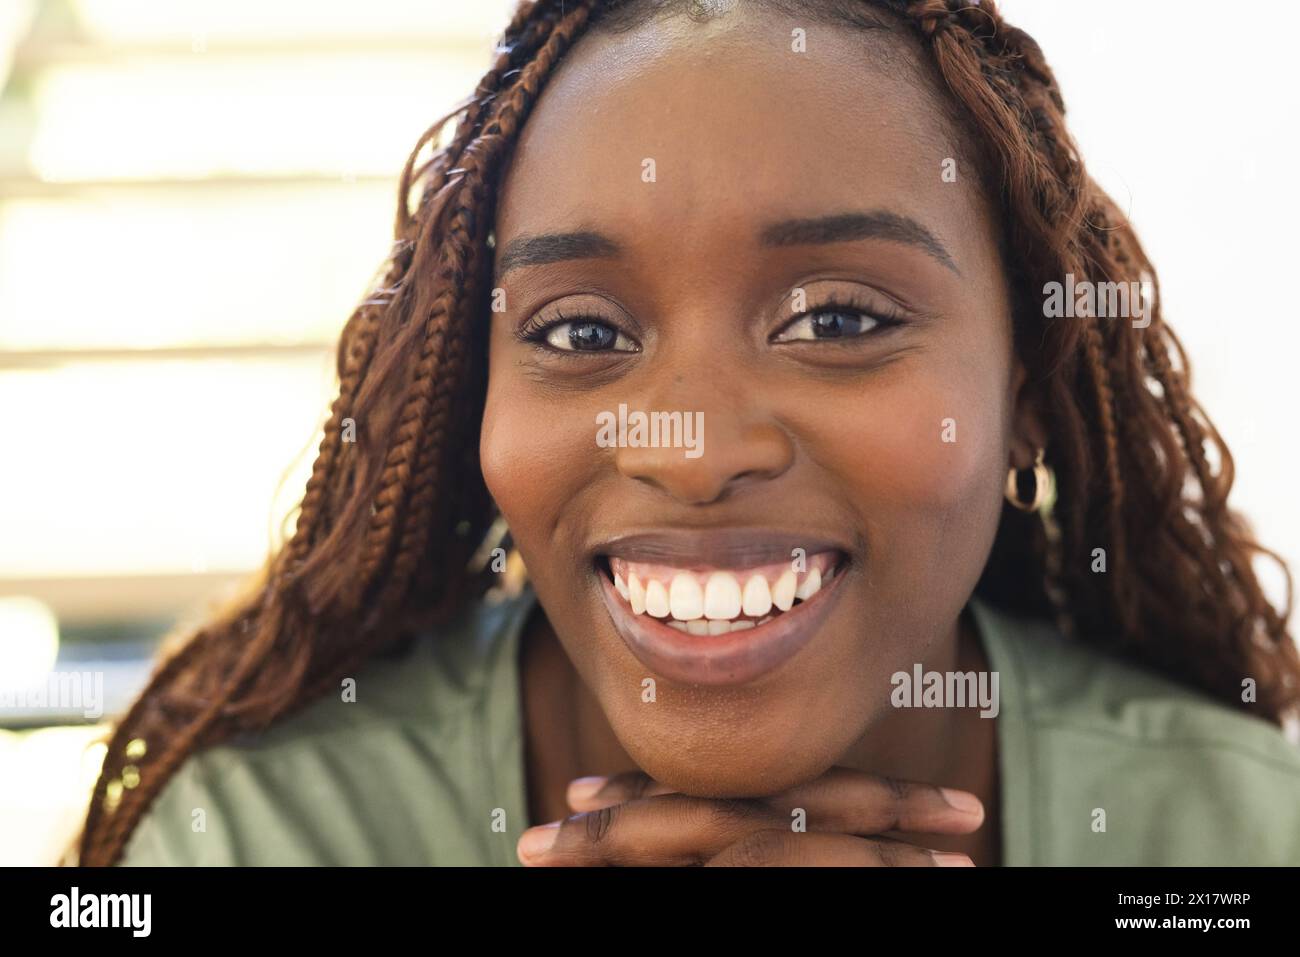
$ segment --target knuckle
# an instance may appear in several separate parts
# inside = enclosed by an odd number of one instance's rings
[[[892,777],[882,777],[881,782],[892,799],[896,801],[901,801],[907,798],[911,792],[911,785],[906,781]]]
[[[868,840],[869,853],[879,867],[907,867],[919,865],[927,865],[932,863],[931,855],[928,850],[899,841],[884,839]]]
[[[903,820],[908,803],[914,793],[912,786],[907,782],[899,779],[886,777],[881,780],[886,790],[886,799],[881,809],[881,818],[878,829],[884,831],[900,829],[903,825]]]
[[[751,800],[726,798],[713,800],[710,804],[711,815],[719,825],[727,826],[752,821],[759,812],[757,805]]]
[[[769,829],[750,832],[732,847],[729,856],[730,862],[736,866],[747,867],[773,866],[783,860],[786,852],[788,835],[782,831]]]
[[[609,838],[619,813],[618,805],[614,805],[583,813],[582,818],[586,840],[593,845],[598,845]]]
[[[889,841],[872,841],[877,859],[882,866],[889,867],[897,867],[903,863],[900,845]]]

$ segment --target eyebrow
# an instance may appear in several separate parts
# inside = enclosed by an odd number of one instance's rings
[[[759,232],[759,245],[768,248],[804,245],[818,245],[876,239],[909,245],[922,250],[954,273],[962,275],[948,251],[932,232],[912,218],[884,210],[847,212],[809,218],[786,219],[765,225]],[[591,229],[570,232],[524,236],[511,240],[498,257],[497,275],[499,279],[514,268],[573,260],[618,257],[624,250],[617,242]]]
[[[515,268],[551,263],[569,260],[618,257],[622,252],[622,247],[612,239],[593,231],[584,230],[565,233],[524,236],[512,240],[499,255],[497,268],[498,278]]]
[[[877,239],[908,245],[921,249],[947,268],[960,275],[960,271],[944,246],[930,230],[912,218],[883,210],[874,210],[867,212],[848,212],[813,218],[785,220],[767,225],[760,234],[760,245],[767,247],[822,244]]]

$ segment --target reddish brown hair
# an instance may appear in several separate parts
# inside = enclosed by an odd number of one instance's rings
[[[270,558],[244,598],[200,629],[165,661],[114,732],[80,839],[82,864],[114,864],[139,820],[179,765],[194,751],[279,720],[338,684],[367,658],[416,628],[429,627],[479,596],[483,587],[465,569],[494,515],[476,460],[486,372],[485,323],[497,182],[518,134],[556,64],[587,29],[618,30],[678,10],[704,16],[708,5],[677,0],[544,0],[520,5],[474,95],[422,135],[401,175],[395,244],[373,292],[348,319],[338,346],[339,388],[290,541]],[[1017,349],[1041,394],[1050,433],[1047,458],[1058,478],[1059,541],[1052,550],[1038,518],[1006,508],[980,593],[1009,609],[1035,614],[1059,612],[1078,635],[1242,709],[1241,679],[1255,678],[1259,698],[1248,709],[1277,723],[1297,703],[1300,660],[1286,627],[1291,609],[1275,610],[1261,590],[1251,560],[1263,551],[1227,503],[1234,467],[1226,446],[1191,394],[1185,352],[1160,313],[1158,287],[1148,327],[1102,318],[1044,320],[1041,289],[1068,274],[1096,282],[1156,282],[1155,272],[1125,217],[1086,173],[1065,127],[1063,98],[1038,46],[1029,36],[1003,22],[993,3],[883,0],[765,0],[775,10],[899,33],[918,49],[940,95],[977,156],[986,188],[999,208],[1013,289]],[[1106,549],[1108,571],[1091,571],[1093,549]],[[455,117],[455,135],[420,163]],[[355,425],[356,442],[342,441],[348,419]]]

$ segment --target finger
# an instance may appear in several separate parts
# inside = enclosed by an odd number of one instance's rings
[[[866,835],[890,831],[945,834],[961,834],[976,831],[984,821],[984,808],[978,797],[970,792],[876,775],[842,767],[833,767],[820,777],[782,793],[760,799],[791,817],[800,809],[810,821],[808,828]],[[609,777],[589,795],[578,782],[588,782],[586,789],[592,788],[593,779],[578,779],[570,784],[568,802],[575,811],[588,811],[643,798],[676,792],[638,770]]]
[[[809,832],[799,833],[785,829],[755,830],[707,862],[706,866],[753,867],[776,866],[885,867],[974,866],[966,855],[936,851],[902,842],[879,838],[864,838],[842,834]]]
[[[559,822],[526,830],[516,850],[522,863],[535,866],[680,866],[703,864],[754,829],[789,827],[789,822],[759,800],[696,798],[675,792],[612,805],[572,815]]]
[[[760,799],[790,820],[800,809],[805,814],[807,830],[869,835],[893,831],[929,834],[964,834],[977,830],[984,821],[984,807],[977,796],[965,791],[871,774],[844,767],[833,767],[816,779],[778,794]]]
[[[678,792],[656,781],[640,770],[615,774],[610,777],[589,777],[576,779],[570,783],[566,796],[570,807],[577,811],[589,811],[646,797]]]
[[[983,822],[983,807],[975,796],[926,784],[872,775],[846,768],[832,768],[816,780],[773,796],[747,799],[697,798],[673,792],[638,798],[578,813],[548,828],[532,828],[521,839],[517,852],[522,863],[553,866],[654,865],[702,864],[752,831],[764,829],[790,830],[797,821],[807,830],[868,836],[885,832],[968,833],[977,829]],[[655,784],[634,773],[616,783],[610,793],[650,793]],[[952,804],[967,795],[974,812]],[[544,837],[550,840],[541,847],[533,846]]]
[[[795,817],[761,799],[714,799],[671,793],[611,805],[587,812],[581,812],[547,826],[528,829],[521,838],[517,853],[522,864],[545,866],[686,866],[703,864],[755,831],[769,830],[793,833]],[[830,815],[809,814],[804,824],[811,831],[845,830],[825,827]],[[888,811],[875,813],[876,820],[891,821],[897,816]],[[836,812],[852,823],[852,813]]]

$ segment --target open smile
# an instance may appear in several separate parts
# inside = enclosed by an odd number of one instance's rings
[[[764,532],[719,530],[710,533],[678,532],[629,537],[603,546],[596,559],[602,595],[616,630],[641,662],[662,676],[687,684],[727,685],[748,683],[788,661],[811,640],[831,609],[848,563],[847,550],[831,544]]]

